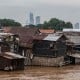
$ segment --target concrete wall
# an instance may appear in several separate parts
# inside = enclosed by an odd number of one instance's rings
[[[51,58],[45,57],[33,57],[32,61],[32,65],[43,66],[61,66],[62,65],[64,61],[64,57]]]

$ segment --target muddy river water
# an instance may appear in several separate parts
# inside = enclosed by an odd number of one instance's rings
[[[0,71],[0,80],[80,80],[80,65],[67,65],[69,66],[57,67],[45,67],[35,66],[31,66],[25,67],[25,70],[21,71],[14,71],[10,72],[4,71]]]

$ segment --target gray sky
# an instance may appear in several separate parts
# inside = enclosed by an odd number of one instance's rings
[[[71,21],[73,24],[77,22],[80,22],[80,0],[0,0],[0,18],[8,18],[13,19],[22,23],[23,24],[24,24],[28,23],[29,19],[29,13],[32,12],[34,13],[34,16],[40,15],[41,17],[41,22],[46,21],[44,20],[48,20],[53,17],[55,18],[59,18],[59,19],[67,21]]]

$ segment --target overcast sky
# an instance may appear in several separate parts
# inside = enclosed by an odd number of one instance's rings
[[[13,19],[22,23],[23,24],[25,24],[29,22],[29,13],[32,12],[33,12],[34,16],[34,17],[38,15],[41,16],[41,22],[46,21],[44,20],[48,20],[53,17],[54,18],[58,18],[62,20],[69,21],[71,21],[74,25],[76,22],[80,22],[80,0],[0,0],[0,18],[8,18]]]

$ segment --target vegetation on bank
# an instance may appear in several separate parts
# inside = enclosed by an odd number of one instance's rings
[[[42,24],[37,25],[36,27],[42,28],[45,29],[49,29],[62,30],[64,28],[72,28],[73,26],[71,22],[66,22],[62,20],[60,20],[56,18],[52,18],[48,21],[46,21]]]
[[[17,26],[21,26],[21,23],[14,21],[16,20],[10,19],[0,19],[0,26],[12,26],[10,27]]]
[[[44,23],[43,24],[33,25],[26,25],[25,28],[26,26],[31,27],[36,27],[42,29],[49,29],[62,30],[64,28],[72,28],[73,26],[71,22],[66,22],[62,20],[60,20],[56,18],[52,18],[48,21],[44,21]],[[16,27],[17,26],[18,27],[19,26],[20,28],[21,24],[21,23],[14,21],[16,20],[10,19],[0,19],[0,26],[5,26]]]

